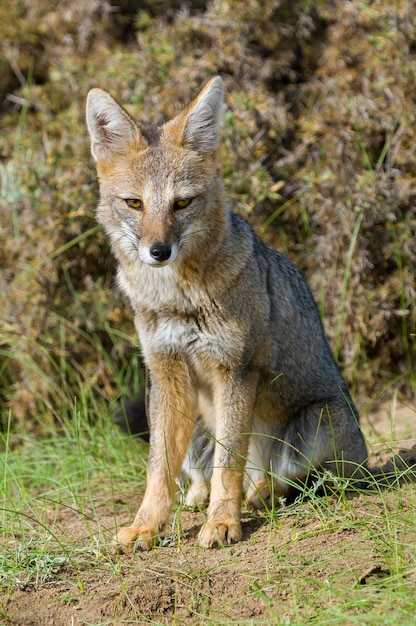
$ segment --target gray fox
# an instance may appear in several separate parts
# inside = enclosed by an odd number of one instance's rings
[[[188,506],[209,501],[198,542],[205,547],[240,541],[242,493],[254,508],[267,498],[285,496],[296,482],[306,480],[313,470],[327,469],[342,477],[358,476],[367,455],[355,408],[331,352],[314,300],[303,278],[292,262],[259,239],[246,220],[229,210],[218,168],[219,135],[223,103],[222,78],[214,76],[187,107],[161,127],[145,130],[138,126],[123,107],[102,89],[91,89],[87,102],[87,122],[101,189],[96,217],[109,236],[118,264],[118,283],[131,302],[141,347],[151,380],[149,402],[150,446],[145,495],[132,525],[119,529],[117,540],[119,547],[135,544],[142,549],[151,549],[168,522],[182,470],[189,477]]]

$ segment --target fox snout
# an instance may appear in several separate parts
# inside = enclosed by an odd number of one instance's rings
[[[153,211],[145,211],[138,216],[138,221],[129,225],[138,241],[138,251],[140,260],[144,263],[156,267],[161,267],[171,263],[176,259],[179,249],[180,230],[177,222],[168,211],[163,212],[163,215],[155,215]]]
[[[149,251],[151,256],[154,260],[158,262],[162,262],[166,261],[171,257],[172,249],[169,244],[160,243],[156,243],[151,246]]]
[[[156,242],[148,246],[142,244],[139,248],[139,256],[141,261],[155,267],[161,267],[175,261],[178,251],[178,246],[175,244],[170,244],[162,242]]]

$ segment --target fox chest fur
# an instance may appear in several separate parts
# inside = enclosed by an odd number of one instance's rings
[[[170,265],[159,269],[149,268],[139,262],[136,267],[135,280],[131,281],[131,271],[127,275],[121,265],[118,274],[119,284],[128,296],[135,313],[135,323],[145,360],[149,361],[149,356],[159,354],[165,357],[182,358],[187,364],[194,379],[204,384],[212,379],[212,371],[219,368],[238,369],[240,363],[246,360],[247,342],[250,332],[247,322],[230,310],[229,302],[233,295],[218,289],[214,297],[200,279],[189,283],[183,275]]]

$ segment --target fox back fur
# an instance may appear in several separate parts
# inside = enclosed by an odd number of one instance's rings
[[[141,549],[151,548],[168,521],[176,489],[176,479],[184,472],[191,482],[185,503],[195,505],[209,500],[206,518],[199,535],[199,543],[206,547],[240,540],[242,493],[255,508],[269,497],[285,496],[293,485],[308,478],[313,470],[327,469],[346,478],[358,474],[367,454],[354,405],[333,358],[314,300],[300,273],[289,260],[263,242],[244,219],[229,210],[217,164],[220,124],[223,101],[221,77],[213,77],[186,108],[165,125],[145,132],[107,92],[95,88],[88,94],[87,121],[100,184],[100,198],[97,215],[110,239],[118,264],[118,283],[131,302],[143,354],[151,379],[149,404],[150,444],[146,492],[133,524],[118,531],[117,542],[122,547],[136,542]]]

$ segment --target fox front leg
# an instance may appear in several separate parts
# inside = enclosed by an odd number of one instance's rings
[[[249,434],[255,401],[258,376],[256,372],[250,372],[244,376],[223,376],[214,390],[214,402],[216,410],[216,438],[214,466],[211,482],[211,495],[207,513],[207,519],[199,532],[199,544],[203,547],[211,547],[216,544],[223,545],[238,542],[241,538],[241,505],[244,469],[246,460],[249,440]]]
[[[122,550],[134,545],[143,550],[151,549],[156,543],[158,535],[162,533],[170,516],[176,489],[175,479],[180,476],[182,465],[195,423],[194,418],[196,410],[196,395],[192,385],[187,367],[180,360],[165,359],[159,356],[150,366],[151,384],[149,403],[150,433],[150,443],[146,490],[142,503],[131,526],[119,528],[115,544]]]

